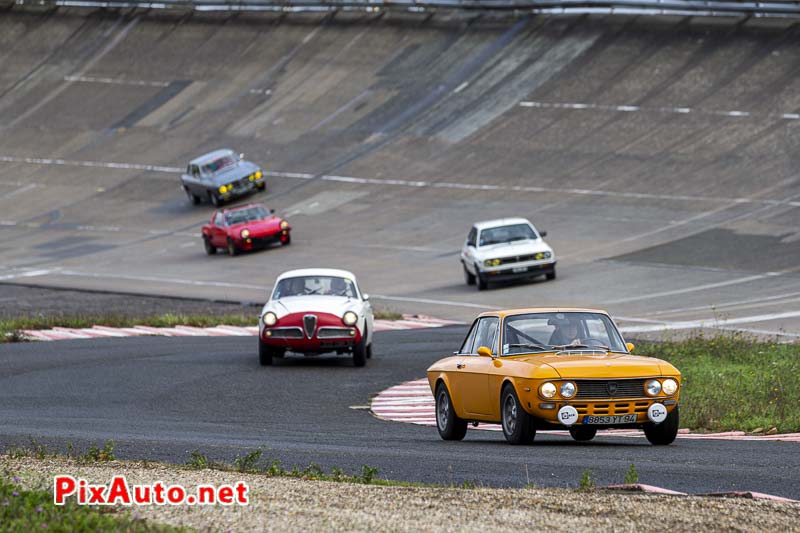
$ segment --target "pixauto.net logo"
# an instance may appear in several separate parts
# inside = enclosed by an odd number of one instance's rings
[[[238,482],[232,485],[224,484],[218,486],[207,484],[197,485],[194,491],[190,491],[180,484],[168,485],[161,481],[148,484],[140,484],[130,485],[123,475],[114,476],[109,484],[90,484],[86,480],[67,475],[54,476],[54,504],[64,506],[68,498],[74,496],[77,503],[83,505],[186,505],[247,505],[249,486],[243,482]]]

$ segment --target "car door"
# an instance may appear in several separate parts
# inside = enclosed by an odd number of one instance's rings
[[[185,183],[189,188],[192,193],[200,197],[204,196],[204,192],[202,189],[202,185],[200,181],[199,169],[198,169],[197,165],[189,165],[187,168],[187,173]]]
[[[476,274],[474,266],[475,260],[475,249],[477,233],[477,228],[473,227],[470,231],[463,247],[461,257],[464,264],[470,273]]]
[[[221,248],[227,246],[227,236],[224,219],[222,212],[218,211],[214,215],[212,219],[211,231],[212,241],[213,245]]]
[[[497,354],[498,330],[499,319],[495,317],[484,317],[479,319],[473,327],[474,331],[471,343],[466,342],[458,355],[462,356],[457,361],[450,386],[454,388],[453,395],[457,398],[466,414],[481,417],[489,416],[492,412],[492,407],[489,397],[489,375],[494,362],[492,358],[479,356],[476,351],[483,346],[490,348],[493,354]]]

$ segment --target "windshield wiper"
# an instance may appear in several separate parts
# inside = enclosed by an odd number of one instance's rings
[[[540,351],[545,351],[549,350],[549,348],[545,346],[536,344],[520,343],[516,343],[518,344],[509,344],[508,347],[511,348],[516,348],[520,347],[527,348],[532,348],[537,349]]]
[[[591,346],[583,344],[578,344],[574,345],[553,345],[552,348],[561,350],[566,351],[573,349],[582,349],[601,350],[610,351],[609,347],[602,345],[595,345]]]

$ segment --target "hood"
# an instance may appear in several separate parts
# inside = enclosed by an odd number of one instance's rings
[[[520,255],[526,255],[535,253],[548,251],[552,253],[552,249],[541,238],[535,240],[513,241],[509,243],[501,243],[477,248],[475,254],[480,259],[489,259],[509,257]]]
[[[243,160],[235,164],[222,169],[211,177],[212,182],[217,185],[221,185],[229,183],[248,176],[260,169],[255,163]]]
[[[534,355],[519,357],[515,359],[538,365],[546,365],[554,369],[562,379],[620,378],[628,378],[662,376],[662,365],[669,364],[656,358],[626,354],[611,353],[603,355],[576,354],[572,355],[557,355],[553,352],[548,354]]]
[[[272,233],[280,229],[281,218],[273,215],[269,217],[262,219],[229,226],[229,229],[239,233],[241,230],[248,229],[254,237],[266,233]]]
[[[298,296],[283,298],[279,300],[272,300],[267,303],[264,309],[273,311],[279,318],[292,313],[311,312],[328,313],[341,316],[348,310],[352,310],[357,312],[359,302],[355,299],[338,296],[326,296],[311,295],[307,296]]]

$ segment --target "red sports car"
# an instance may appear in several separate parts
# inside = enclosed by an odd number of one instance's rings
[[[209,256],[215,254],[218,248],[226,248],[230,256],[236,255],[241,251],[247,251],[268,246],[276,242],[288,246],[291,242],[291,226],[286,220],[274,215],[274,210],[266,208],[263,204],[249,204],[245,206],[215,211],[212,216],[210,222],[202,227],[202,236],[206,252]]]

